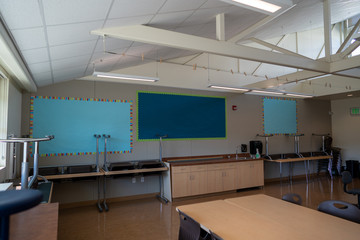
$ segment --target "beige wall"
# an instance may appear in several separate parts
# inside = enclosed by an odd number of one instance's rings
[[[341,152],[343,161],[350,160],[360,160],[360,116],[350,116],[350,107],[360,107],[360,98],[348,98],[350,99],[337,100],[331,101],[332,121],[333,145],[334,146],[341,148]]]
[[[155,87],[151,86],[95,82],[89,81],[73,81],[40,88],[35,95],[50,96],[101,98],[134,100],[134,136],[136,135],[136,103],[136,94],[138,90],[193,94],[227,96],[227,140],[206,140],[164,141],[163,152],[163,157],[205,155],[229,153],[234,153],[237,145],[248,144],[250,140],[264,140],[255,136],[262,133],[262,96],[251,95],[187,90],[177,88]],[[298,104],[298,131],[306,135],[300,139],[300,151],[317,151],[321,146],[321,138],[311,137],[311,133],[329,133],[331,129],[331,123],[329,113],[331,103],[326,101],[304,100],[299,99]],[[141,183],[138,178],[136,183],[131,183],[131,178],[123,178],[108,180],[108,186],[111,197],[150,193],[158,191],[158,178],[154,176],[145,177],[145,183]],[[134,137],[133,154],[117,154],[109,155],[109,161],[120,161],[158,159],[159,155],[159,147],[158,142],[137,142]],[[87,194],[77,192],[79,182],[58,185],[54,195],[55,199],[65,202],[96,199],[96,188],[84,188]],[[85,156],[75,157],[55,157],[41,158],[40,165],[66,165],[82,163],[95,163],[95,156]],[[270,137],[270,153],[293,152],[294,146],[292,137],[280,136]],[[22,124],[23,134],[29,134],[29,120],[30,94],[23,94],[23,119]],[[278,177],[278,166],[274,164],[265,164],[265,174],[266,178]],[[295,170],[295,174],[304,174],[303,165],[299,165]],[[237,105],[237,111],[231,111],[232,105]]]

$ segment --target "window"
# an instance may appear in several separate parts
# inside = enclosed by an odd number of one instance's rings
[[[2,76],[4,76],[0,70],[0,139],[6,139],[7,137],[7,131],[8,111],[8,106],[9,80],[6,78]],[[5,167],[6,163],[6,152],[7,148],[5,143],[0,143],[0,168],[1,168]]]

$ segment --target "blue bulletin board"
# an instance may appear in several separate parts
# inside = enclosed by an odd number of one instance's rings
[[[264,134],[266,135],[275,134],[273,135],[290,134],[297,134],[297,104],[296,100],[288,99],[277,98],[263,97],[263,120]]]
[[[226,139],[226,97],[205,96],[152,92],[145,92],[139,91],[137,100],[138,112],[137,137],[138,141],[145,141],[159,139],[159,135],[168,135],[164,140],[206,139]]]
[[[93,134],[103,134],[112,135],[108,141],[107,148],[107,153],[128,153],[132,151],[133,142],[132,115],[132,101],[103,99],[81,98],[55,97],[31,96],[30,129],[30,136],[36,138],[40,138],[46,135],[55,135],[54,139],[40,144],[39,152],[41,156],[87,155],[96,153],[96,139]],[[103,152],[104,146],[104,142],[101,138],[99,150]]]

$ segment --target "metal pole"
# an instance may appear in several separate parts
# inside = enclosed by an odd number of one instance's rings
[[[268,145],[269,141],[269,137],[267,135],[265,138],[266,152],[266,156],[270,155],[269,154]]]
[[[39,151],[39,142],[35,142],[34,151],[34,159],[33,172],[33,176],[32,176],[28,185],[28,188],[32,188],[31,187],[36,179],[38,175],[38,167]]]
[[[102,135],[94,134],[94,136],[96,139],[96,170],[98,173],[100,169],[99,168],[99,139],[101,136]]]
[[[27,161],[27,149],[28,143],[26,142],[24,142],[23,149],[23,159],[21,171],[21,189],[27,189],[28,187],[28,173],[29,165]]]
[[[107,162],[107,139],[111,137],[110,135],[103,134],[104,139],[105,137],[104,144],[104,165],[105,171],[108,171]]]

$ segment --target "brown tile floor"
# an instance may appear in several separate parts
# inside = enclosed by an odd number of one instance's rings
[[[235,193],[231,193],[208,197],[200,197],[195,199],[178,201],[173,203],[163,204],[155,198],[129,201],[109,204],[110,212],[99,213],[96,208],[92,206],[60,210],[59,217],[59,240],[70,240],[74,239],[99,240],[122,239],[130,240],[149,239],[163,240],[170,239],[175,240],[178,236],[179,218],[175,208],[180,205],[200,202],[248,195],[261,193],[278,198],[284,194],[290,192],[295,192],[302,196],[304,206],[315,209],[321,201],[332,199],[347,201],[355,204],[357,200],[355,196],[344,193],[340,177],[336,178],[332,181],[326,177],[320,177],[314,179],[311,183],[307,184],[302,180],[295,181],[292,185],[285,183],[277,183],[267,184],[261,189],[259,188],[246,190]],[[360,179],[354,179],[352,187],[360,188]]]

